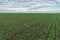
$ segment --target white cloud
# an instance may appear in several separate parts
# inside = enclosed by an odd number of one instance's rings
[[[56,3],[37,3],[33,4],[29,9],[30,10],[34,9],[32,10],[39,9],[47,7],[51,7],[56,5]]]
[[[58,2],[60,2],[60,0],[55,0]]]
[[[45,2],[42,0],[41,0],[42,1],[37,3],[36,1],[40,1],[40,0],[36,0],[32,2],[27,3],[29,2],[23,3],[15,2],[11,2],[13,1],[7,3],[6,5],[2,5],[2,7],[0,4],[0,13],[2,9],[2,13],[3,11],[6,12],[24,12],[35,11],[44,12],[42,11],[47,11],[47,9],[44,9],[44,7],[48,7],[55,6],[57,4],[51,1]],[[8,0],[2,0],[4,1],[0,0],[0,2],[4,2]],[[32,9],[34,8],[38,7],[37,8],[39,9]],[[43,8],[41,8],[42,6]],[[57,0],[57,1],[58,1],[59,0]],[[48,9],[49,9],[50,8],[48,8]],[[29,10],[30,9],[32,10]]]
[[[9,0],[0,0],[0,2],[7,2]]]
[[[8,10],[12,10],[18,12],[27,11],[28,8],[7,8]]]
[[[44,3],[40,4],[39,2],[39,4],[37,3],[33,5],[31,5],[35,7],[42,6],[54,6],[56,4],[52,3]]]

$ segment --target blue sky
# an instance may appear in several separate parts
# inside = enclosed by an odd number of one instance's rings
[[[52,12],[50,11],[55,12],[53,11],[58,12],[60,13],[60,0],[0,0],[0,12],[29,12],[27,11],[32,12],[34,11],[37,12],[39,11],[40,12]]]

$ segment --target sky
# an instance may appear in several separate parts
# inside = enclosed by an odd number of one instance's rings
[[[0,12],[42,12],[55,13],[60,13],[60,0],[0,0]]]

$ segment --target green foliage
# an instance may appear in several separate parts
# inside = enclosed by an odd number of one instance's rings
[[[15,13],[11,14],[4,13],[6,14],[3,13],[1,14],[0,15],[0,40],[60,40],[60,14],[33,14],[35,13],[29,14],[25,13],[21,14],[17,13],[13,14]]]

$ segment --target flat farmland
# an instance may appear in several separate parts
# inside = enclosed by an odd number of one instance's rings
[[[16,13],[10,13],[12,14],[5,13],[1,13],[0,16],[0,40],[60,40],[60,14],[45,14],[31,13],[32,14],[24,13],[20,13],[22,14]]]

